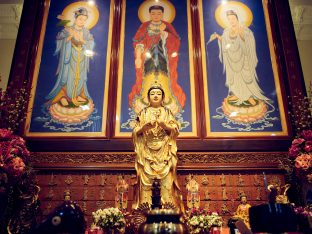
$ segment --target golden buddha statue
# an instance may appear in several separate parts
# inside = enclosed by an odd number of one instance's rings
[[[154,178],[159,179],[161,184],[161,200],[162,204],[169,202],[174,204],[179,210],[184,211],[183,207],[181,191],[178,184],[176,172],[177,164],[177,150],[176,139],[179,133],[179,126],[171,111],[162,105],[165,95],[164,91],[160,86],[154,85],[149,88],[147,95],[148,95],[149,105],[140,112],[137,117],[136,124],[133,130],[133,141],[136,154],[135,167],[137,174],[137,181],[134,188],[134,198],[133,209],[138,208],[139,204],[147,203],[151,204],[151,188]]]
[[[200,205],[200,200],[199,185],[197,181],[195,180],[193,175],[189,175],[189,181],[187,185],[186,184],[187,196],[187,208],[190,209],[196,208],[199,209]]]
[[[246,225],[250,230],[249,217],[249,209],[251,206],[251,205],[247,203],[247,196],[245,195],[241,195],[241,203],[237,208],[237,209],[233,218],[241,219]]]
[[[124,211],[127,209],[128,201],[128,194],[129,186],[125,179],[123,175],[118,175],[117,178],[116,190],[115,201],[115,207],[121,209],[119,210]]]

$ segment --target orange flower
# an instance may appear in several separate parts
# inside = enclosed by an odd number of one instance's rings
[[[311,164],[311,155],[309,154],[302,154],[296,158],[295,161],[295,167],[299,169],[301,168],[301,169],[305,170],[309,169],[309,168]]]

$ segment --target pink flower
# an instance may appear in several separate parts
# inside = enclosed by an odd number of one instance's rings
[[[1,144],[0,143],[1,149],[1,155],[3,156],[3,160],[5,164],[6,163],[10,161],[14,156],[14,150],[12,146],[9,142],[5,142]]]
[[[12,131],[11,131],[7,129],[0,129],[0,140],[1,138],[5,139],[9,139],[12,135]]]
[[[304,139],[307,140],[312,140],[312,130],[306,130],[302,131],[302,134],[301,134]]]
[[[23,173],[25,169],[25,164],[21,158],[19,157],[15,157],[6,164],[4,168],[7,172],[10,175],[14,177],[18,177],[23,174]]]
[[[292,145],[298,145],[302,144],[305,140],[302,138],[297,138],[292,141]]]
[[[295,145],[292,145],[289,149],[289,155],[291,158],[295,158],[299,153],[300,149]]]
[[[307,141],[304,147],[304,150],[307,152],[312,152],[312,141]]]

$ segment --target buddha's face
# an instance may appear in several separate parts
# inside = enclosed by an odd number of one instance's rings
[[[150,20],[153,22],[160,22],[163,18],[163,14],[162,10],[158,9],[153,9],[152,11],[151,9],[150,16]]]
[[[161,105],[161,103],[163,99],[163,94],[161,89],[156,88],[151,90],[150,89],[149,95],[149,99],[151,106],[156,107],[162,106]]]
[[[241,199],[241,203],[244,204],[248,203],[247,202],[247,199],[244,195]]]
[[[236,27],[238,24],[238,20],[236,16],[237,15],[228,15],[227,18],[229,23],[231,27]]]
[[[83,15],[79,15],[75,20],[75,25],[77,25],[79,27],[83,27],[85,24],[88,18],[87,16]]]

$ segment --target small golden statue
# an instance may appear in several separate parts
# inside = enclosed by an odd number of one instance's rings
[[[241,200],[241,204],[238,206],[234,216],[232,217],[235,219],[239,219],[243,220],[243,221],[250,230],[249,217],[249,209],[251,206],[251,205],[247,203],[247,197],[246,195],[242,195],[240,199]]]
[[[115,203],[115,207],[118,208],[122,211],[127,209],[128,201],[128,192],[129,186],[124,178],[124,176],[120,175],[118,175],[117,179],[116,190]]]
[[[147,203],[151,204],[151,189],[153,181],[156,178],[161,181],[161,198],[162,204],[169,203],[173,203],[176,207],[184,212],[182,200],[181,190],[178,184],[176,172],[178,159],[177,156],[177,148],[176,139],[179,133],[179,125],[175,118],[170,110],[163,106],[163,101],[165,97],[164,90],[155,81],[155,84],[149,88],[147,93],[148,97],[149,105],[146,107],[138,114],[132,135],[136,154],[135,167],[137,174],[137,180],[134,186],[134,198],[133,207],[134,209],[138,208],[140,204]]]
[[[211,200],[210,196],[210,192],[207,188],[204,192],[204,199],[202,200],[207,201]]]
[[[71,199],[71,191],[69,189],[65,189],[67,190],[64,190],[64,201],[70,201]]]
[[[227,192],[225,187],[223,187],[222,190],[222,199],[225,201],[229,200],[228,199]]]
[[[284,204],[288,204],[289,202],[288,195],[287,197],[287,192],[290,187],[290,184],[286,184],[283,186],[281,186],[277,184],[269,184],[267,188],[270,193],[269,198],[269,202],[276,203]]]
[[[202,182],[200,183],[204,186],[208,186],[209,184],[209,180],[205,174],[204,175],[202,178]]]
[[[226,179],[224,174],[222,172],[221,178],[220,176],[221,186],[225,186],[226,184]]]
[[[198,182],[194,179],[193,175],[189,175],[189,179],[190,177],[188,184],[186,185],[187,193],[187,206],[189,209],[198,208],[200,207],[200,201],[199,186]]]

